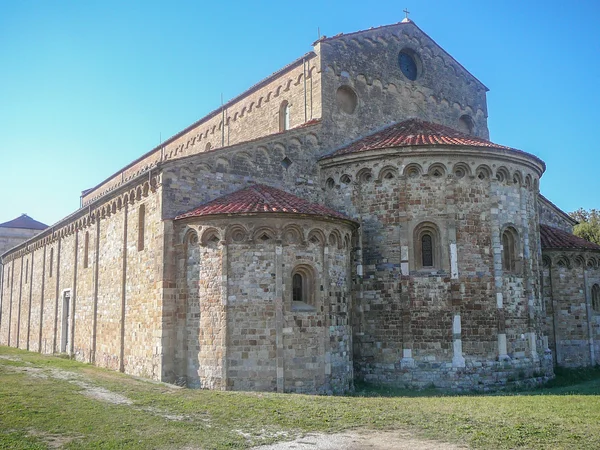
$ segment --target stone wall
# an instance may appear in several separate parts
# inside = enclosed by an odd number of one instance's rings
[[[526,161],[500,162],[484,151],[461,158],[458,151],[423,150],[421,155],[414,149],[409,156],[385,150],[361,157],[329,159],[321,162],[321,175],[327,205],[360,221],[359,242],[362,281],[357,287],[353,327],[355,366],[358,376],[369,381],[421,387],[428,385],[469,389],[485,389],[517,380],[523,370],[532,379],[552,375],[551,362],[545,361],[542,349],[542,318],[538,311],[540,307],[538,259],[541,253],[537,228],[537,193],[533,188],[543,168]],[[508,274],[503,271],[501,235],[506,227],[515,227],[519,236],[518,271]],[[427,226],[435,234],[434,267],[420,268],[417,235],[422,226]]]
[[[264,183],[281,189],[311,201],[318,202],[321,191],[319,180],[318,167],[315,163],[315,154],[322,153],[318,133],[321,126],[318,124],[283,134],[233,146],[229,148],[166,163],[161,170],[165,196],[163,216],[167,218],[175,217],[213,199],[256,183]]]
[[[40,230],[35,230],[19,228],[14,228],[0,227],[0,255],[1,255],[10,249],[28,239],[40,233]]]
[[[487,89],[413,23],[402,23],[322,40],[316,45],[317,53],[321,54],[322,80],[323,121],[329,137],[340,145],[380,128],[384,125],[412,118],[418,118],[460,129],[460,118],[467,115],[472,124],[469,134],[488,139],[486,93]],[[414,54],[419,69],[417,80],[411,81],[403,75],[399,66],[399,52],[407,49]],[[357,96],[354,112],[346,103],[351,100],[342,92],[349,89]]]
[[[4,258],[2,301],[2,315],[0,319],[0,343],[44,353],[66,353],[79,360],[136,375],[157,379],[161,379],[162,269],[163,235],[161,217],[161,193],[145,178],[129,185],[129,189],[114,193],[101,204],[80,210],[50,229],[22,244]]]
[[[577,222],[543,196],[541,194],[538,199],[538,210],[540,224],[551,226],[572,234],[573,232],[573,227]]]
[[[594,308],[592,291],[594,284],[600,286],[600,259],[597,252],[557,251],[544,251],[542,280],[544,297],[545,327],[548,338],[548,347],[552,350],[556,364],[565,367],[577,367],[600,364],[600,303]]]
[[[241,390],[255,390],[289,392],[344,392],[352,388],[353,379],[349,311],[351,297],[348,287],[350,267],[350,237],[353,227],[348,223],[331,223],[327,221],[269,215],[264,217],[210,218],[186,219],[175,227],[179,245],[178,267],[187,266],[177,281],[180,307],[186,330],[178,335],[177,348],[185,349],[186,361],[176,361],[173,365],[178,371],[176,378],[185,378],[188,386]],[[292,302],[292,276],[299,266],[310,279],[306,302]],[[211,373],[224,377],[216,382]]]

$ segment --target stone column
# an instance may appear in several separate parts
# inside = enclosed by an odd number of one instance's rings
[[[586,268],[585,262],[582,262],[583,271],[584,287],[584,295],[586,306],[586,320],[588,333],[588,337],[590,357],[590,365],[594,366],[595,360],[595,352],[593,335],[592,318],[592,309],[588,279],[587,266]]]
[[[280,242],[278,242],[275,247],[275,269],[276,277],[275,281],[276,291],[275,301],[276,315],[276,363],[277,367],[276,371],[277,393],[284,393],[284,348],[283,343],[284,305],[283,297],[284,293],[283,276],[283,271],[282,266],[283,262],[282,247]]]
[[[43,248],[42,265],[41,283],[40,306],[39,326],[38,341],[38,352],[42,354],[42,347],[43,325],[44,297],[45,288],[46,268],[46,254],[47,246],[44,242]]]
[[[119,365],[119,371],[123,373],[125,369],[124,365],[125,327],[126,305],[127,268],[127,244],[128,222],[128,203],[126,201],[123,207],[123,235],[122,258],[122,272],[121,285],[120,328],[120,342]]]
[[[96,214],[96,228],[95,251],[94,262],[93,285],[93,321],[92,326],[90,363],[95,364],[97,333],[97,309],[99,285],[99,260],[100,238],[100,226],[101,220],[99,214]]]
[[[228,295],[228,277],[229,273],[228,252],[228,247],[227,242],[224,238],[221,242],[222,266],[222,271],[223,275],[221,283],[221,300],[223,315],[223,319],[222,319],[224,326],[222,330],[221,340],[222,358],[221,367],[222,371],[221,376],[222,390],[228,390],[228,358],[229,336],[229,332]]]

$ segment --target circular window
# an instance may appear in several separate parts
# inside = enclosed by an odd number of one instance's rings
[[[398,63],[401,71],[405,77],[412,81],[416,80],[418,76],[418,61],[415,56],[413,51],[409,50],[402,50],[399,54],[398,59]]]
[[[358,100],[357,96],[354,90],[348,86],[341,86],[336,93],[336,97],[337,103],[340,109],[344,112],[348,114],[353,114],[357,106]]]

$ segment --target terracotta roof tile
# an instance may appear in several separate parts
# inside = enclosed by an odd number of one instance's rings
[[[194,217],[225,214],[246,214],[269,213],[288,213],[321,216],[346,220],[352,220],[345,215],[321,205],[309,202],[294,195],[272,187],[260,184],[256,184],[218,198],[176,217],[176,220]]]
[[[26,214],[22,214],[21,216],[10,221],[0,224],[0,227],[5,228],[18,228],[22,229],[43,230],[47,228],[48,226],[40,222],[33,219]]]
[[[571,234],[560,229],[540,224],[540,234],[542,249],[550,250],[551,249],[584,250],[595,250],[600,251],[600,245],[595,244],[577,236]]]
[[[410,119],[393,125],[350,144],[324,157],[328,158],[346,154],[395,147],[422,146],[432,146],[439,145],[443,146],[480,147],[507,150],[515,150],[511,148],[496,144],[484,139],[462,133],[444,125],[436,124],[416,119]]]

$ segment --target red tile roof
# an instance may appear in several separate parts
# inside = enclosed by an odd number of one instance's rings
[[[496,144],[484,139],[462,133],[446,126],[415,119],[410,119],[393,125],[359,140],[324,157],[328,158],[346,154],[395,147],[422,146],[440,146],[483,147],[505,150],[515,150],[511,148]]]
[[[600,251],[600,245],[595,244],[584,239],[576,236],[557,228],[540,224],[540,234],[542,249],[546,249],[548,250],[555,249],[578,250],[593,250]]]
[[[44,224],[33,219],[26,214],[22,214],[21,216],[10,221],[0,224],[0,227],[5,228],[17,228],[22,229],[43,230],[47,228],[48,226]]]
[[[294,195],[272,187],[260,184],[256,184],[208,202],[190,211],[176,217],[175,220],[193,217],[226,214],[246,214],[269,213],[289,213],[306,215],[321,216],[346,220],[353,220],[342,214],[319,204],[311,203]]]

